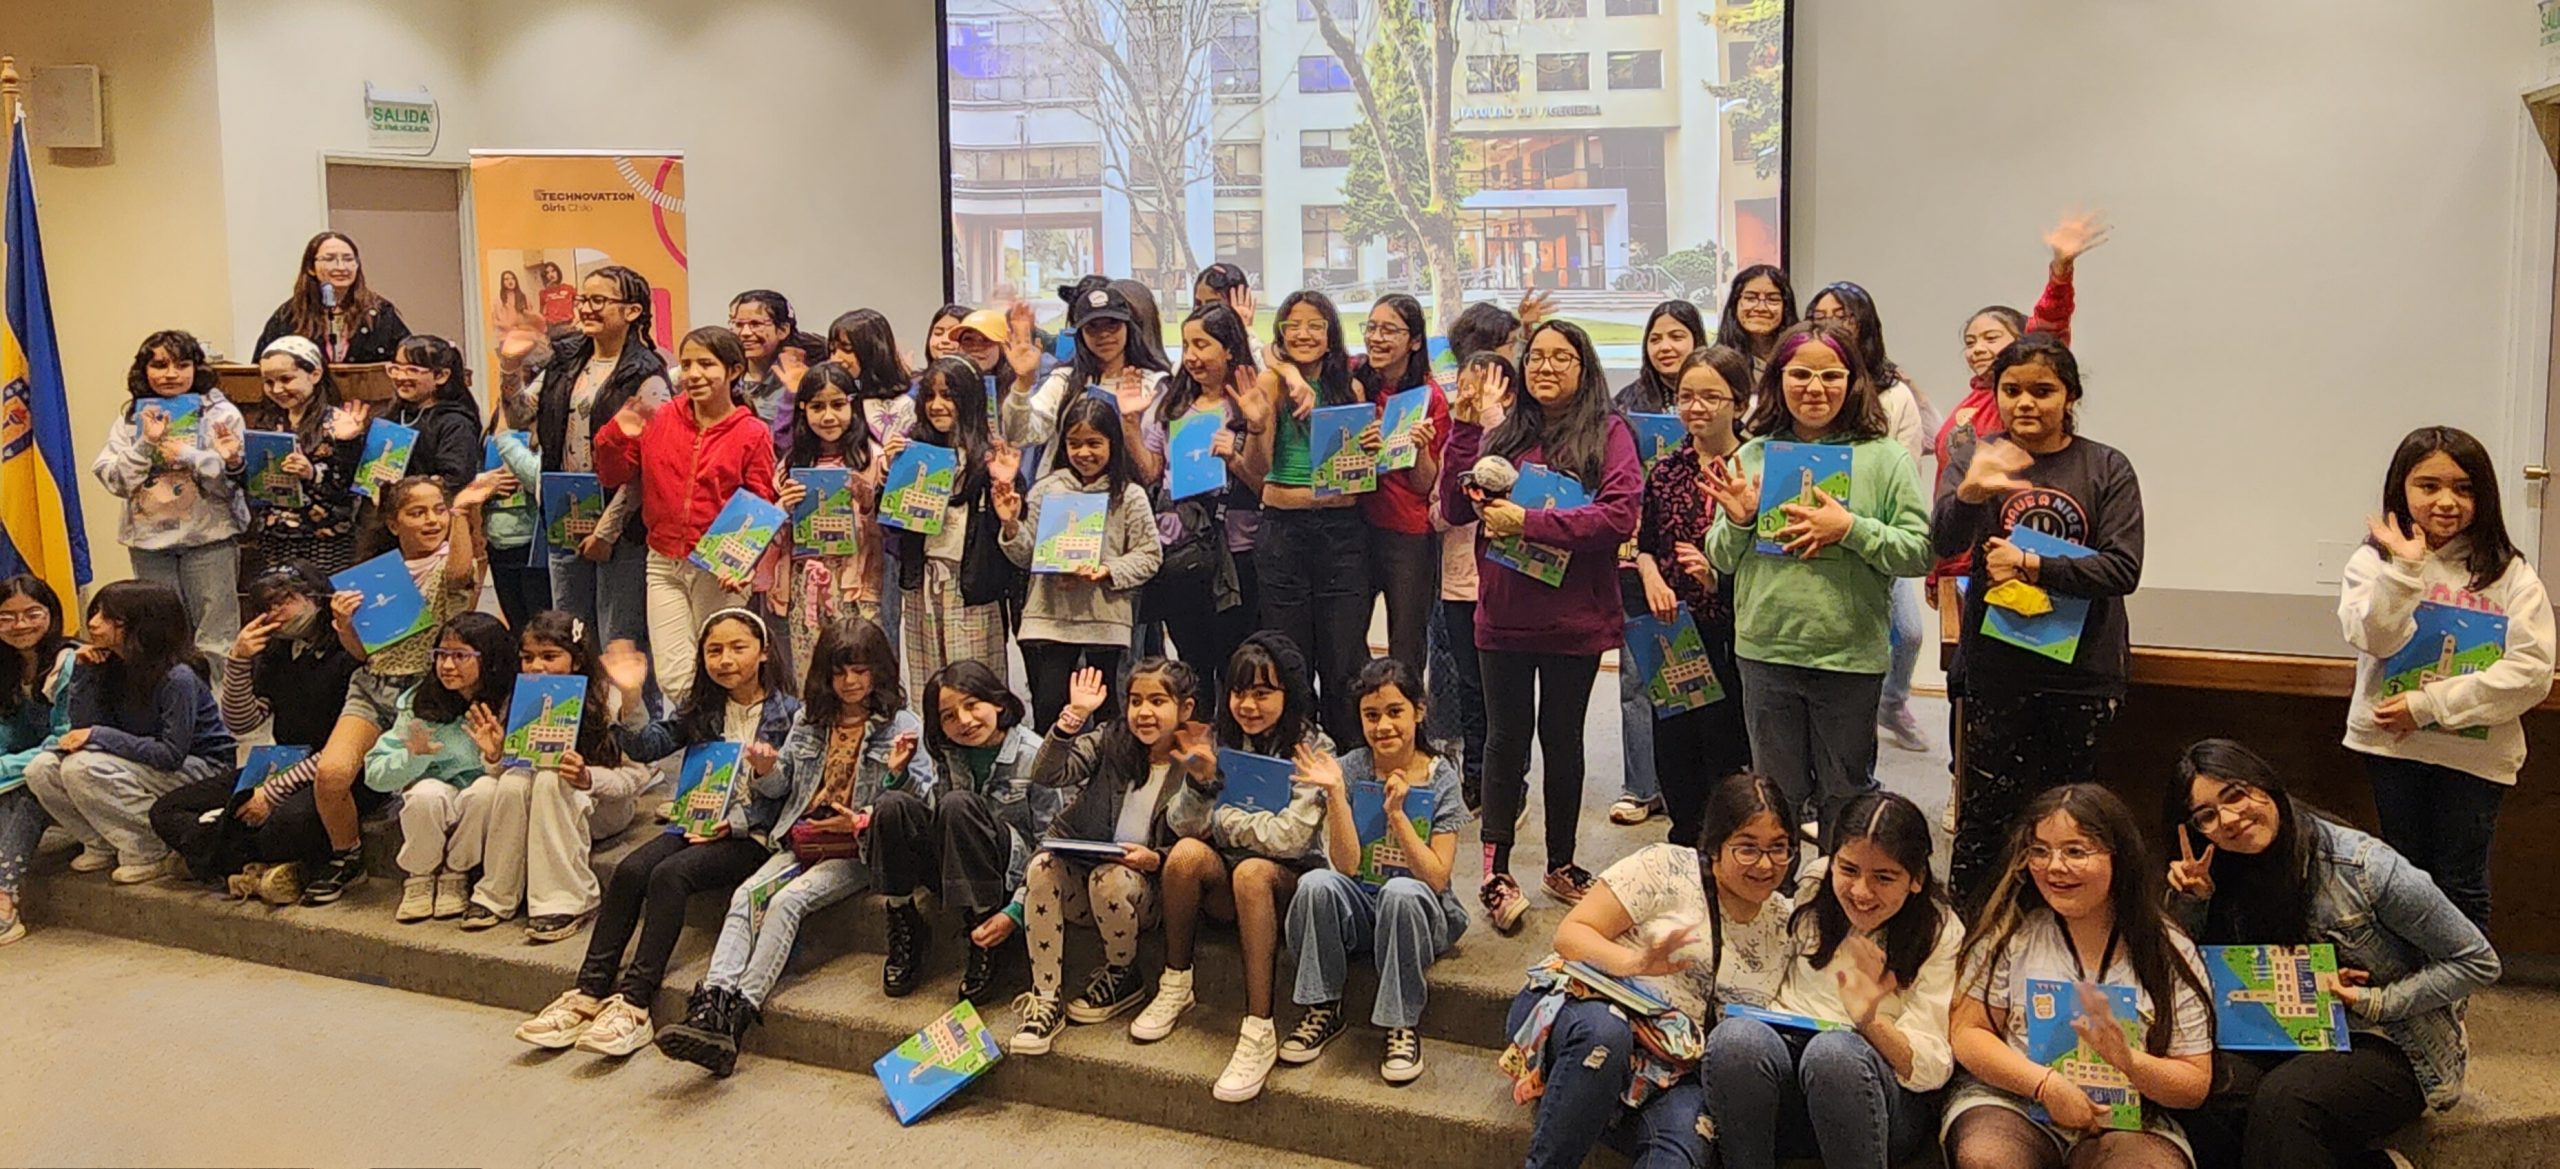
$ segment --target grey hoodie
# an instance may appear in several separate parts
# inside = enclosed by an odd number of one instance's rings
[[[1102,564],[1111,576],[1107,583],[1088,582],[1049,573],[1032,573],[1018,638],[1084,645],[1125,646],[1131,642],[1138,589],[1154,576],[1161,563],[1160,537],[1144,489],[1131,482],[1107,508]],[[1019,567],[1030,569],[1043,500],[1067,492],[1101,494],[1108,482],[1087,483],[1063,466],[1044,475],[1028,492],[1020,520],[1000,543],[1009,560]]]

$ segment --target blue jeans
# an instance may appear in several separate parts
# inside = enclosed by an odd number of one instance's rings
[[[51,821],[32,792],[21,786],[6,792],[0,792],[0,893],[16,899],[32,863],[43,833]]]
[[[1487,724],[1477,651],[1473,641],[1475,602],[1442,599],[1433,608],[1428,640],[1430,665],[1428,683],[1433,737],[1444,740],[1455,739],[1462,744],[1461,766],[1463,787],[1480,801]]]
[[[1782,1153],[1817,1153],[1825,1169],[1889,1169],[1931,1140],[1936,1116],[1933,1099],[1902,1087],[1885,1061],[1865,1039],[1851,1031],[1783,1032],[1755,1019],[1725,1019],[1710,1031],[1700,1075],[1708,1086],[1707,1107],[1723,1169],[1775,1169]]]
[[[1738,663],[1744,713],[1755,769],[1774,780],[1801,814],[1816,817],[1827,833],[1834,818],[1851,799],[1877,786],[1873,774],[1877,750],[1876,712],[1883,675],[1856,674],[1745,660]]]
[[[240,628],[239,590],[239,546],[236,540],[226,539],[195,547],[160,550],[130,549],[131,564],[135,577],[168,585],[177,591],[193,629],[195,645],[206,655],[217,658],[228,651]]]
[[[1704,1089],[1694,1074],[1651,1096],[1641,1108],[1630,1110],[1619,1102],[1633,1076],[1635,1043],[1631,1024],[1605,1000],[1580,1000],[1564,1005],[1548,1033],[1544,1060],[1546,1088],[1536,1107],[1536,1121],[1524,1169],[1576,1169],[1613,1126],[1620,1128],[1635,1169],[1704,1169],[1709,1152],[1700,1125],[1705,1105]],[[1505,1029],[1515,1031],[1544,992],[1526,989],[1514,1000]]]
[[[648,647],[646,547],[638,544],[615,543],[609,560],[601,564],[587,561],[572,550],[552,549],[550,556],[551,598],[554,606],[579,618],[592,632],[599,648],[617,639],[629,640],[645,651]]]
[[[761,1007],[787,966],[801,923],[807,914],[836,903],[871,886],[870,873],[859,859],[826,860],[810,866],[771,897],[760,926],[755,925],[750,894],[757,886],[799,862],[788,850],[775,853],[734,891],[704,981],[705,985],[733,990],[751,1004]]]
[[[1376,890],[1335,870],[1321,869],[1304,874],[1288,909],[1286,931],[1288,946],[1298,959],[1292,1000],[1302,1006],[1339,1002],[1343,996],[1350,956],[1371,951],[1380,976],[1372,1023],[1384,1028],[1415,1027],[1420,1021],[1427,995],[1425,971],[1465,931],[1465,914],[1450,914],[1438,895],[1416,878],[1398,876]]]
[[[1893,580],[1890,590],[1890,665],[1884,679],[1878,714],[1900,710],[1907,704],[1916,667],[1926,639],[1928,610],[1921,595],[1921,582],[1914,577]]]
[[[2507,787],[2452,768],[2416,761],[2367,754],[2362,757],[2371,783],[2382,840],[2428,875],[2449,901],[2485,933],[2488,928],[2491,907],[2490,852],[2498,815]]]
[[[1623,796],[1648,803],[1661,797],[1661,785],[1654,763],[1653,742],[1655,715],[1644,680],[1633,673],[1626,658],[1622,655],[1617,673],[1621,724],[1623,773]]]

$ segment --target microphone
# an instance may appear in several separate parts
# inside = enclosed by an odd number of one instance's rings
[[[334,285],[324,280],[320,287],[319,292],[324,309],[334,310],[337,306],[337,291]]]
[[[1460,474],[1459,483],[1479,505],[1487,501],[1505,498],[1515,486],[1519,477],[1517,469],[1509,460],[1497,455],[1482,456],[1470,469]]]

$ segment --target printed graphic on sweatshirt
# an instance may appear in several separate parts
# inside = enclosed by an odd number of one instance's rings
[[[2089,518],[2085,507],[2068,493],[2058,489],[2038,486],[2012,493],[2001,503],[2000,526],[2002,530],[2024,527],[2076,544],[2087,545],[2089,541]]]

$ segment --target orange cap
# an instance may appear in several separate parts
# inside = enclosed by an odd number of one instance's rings
[[[1004,313],[994,309],[981,309],[968,313],[954,329],[975,331],[990,340],[1002,343],[1010,338],[1010,326]]]

